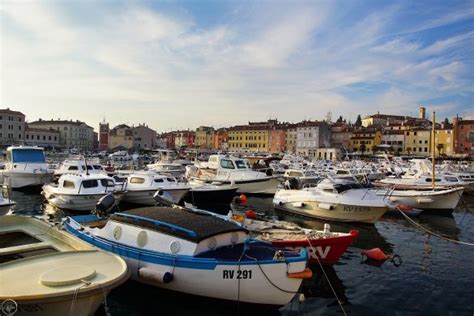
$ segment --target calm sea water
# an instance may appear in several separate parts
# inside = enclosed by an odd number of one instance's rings
[[[411,224],[401,216],[386,216],[374,225],[339,224],[333,223],[330,228],[334,231],[347,231],[357,228],[361,234],[336,265],[323,268],[348,315],[474,315],[474,247],[452,243],[427,234]],[[99,311],[99,315],[149,315],[153,314],[174,315],[265,315],[343,315],[331,289],[322,272],[321,267],[313,266],[313,279],[304,282],[302,290],[307,298],[301,302],[297,297],[288,305],[276,311],[262,311],[235,303],[223,302],[174,293],[134,282],[128,282],[115,290],[108,297],[107,306]],[[443,216],[422,214],[415,220],[431,230],[456,240],[474,243],[474,196],[463,196],[463,200],[451,216]],[[27,193],[14,191],[12,197],[18,204],[14,213],[40,215],[44,214],[53,219],[59,219],[66,214],[42,204],[42,196],[38,193]],[[248,199],[250,207],[257,211],[295,222],[303,227],[322,229],[324,222],[296,217],[274,211],[271,206],[271,199],[253,197]],[[397,268],[390,261],[378,266],[361,262],[360,249],[369,249],[378,247],[388,254],[398,254],[403,260],[403,264]],[[227,206],[216,206],[216,209],[223,210]]]

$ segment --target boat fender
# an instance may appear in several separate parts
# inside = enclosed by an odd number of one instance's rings
[[[300,272],[292,273],[288,273],[288,278],[299,279],[308,279],[312,278],[313,273],[311,272],[313,271],[308,268],[305,268],[305,270]]]
[[[320,203],[319,202],[318,207],[325,210],[333,210],[333,205],[326,203]]]
[[[417,198],[417,203],[422,204],[428,204],[433,203],[433,200],[431,198],[427,198],[419,197],[421,198]]]
[[[248,209],[250,210],[245,211],[245,217],[248,219],[252,219],[256,220],[257,219],[257,215],[255,211]]]
[[[139,279],[143,279],[149,281],[167,284],[173,281],[173,274],[170,272],[163,272],[157,271],[153,269],[145,267],[143,267],[138,270]]]
[[[300,208],[305,206],[306,204],[302,202],[296,202],[292,204],[294,207],[300,207]]]
[[[396,205],[396,207],[397,208],[401,211],[404,212],[411,211],[415,210],[410,206],[405,204],[400,204]]]
[[[243,205],[247,204],[247,197],[243,194],[242,194],[239,196],[240,204]]]

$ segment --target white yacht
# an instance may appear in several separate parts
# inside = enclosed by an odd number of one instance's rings
[[[57,184],[51,183],[43,186],[42,194],[50,204],[58,208],[76,211],[90,211],[94,209],[99,199],[107,194],[112,193],[117,201],[121,201],[120,200],[126,191],[119,189],[113,178],[104,175],[94,174],[82,174],[78,175],[72,174],[65,174],[60,177]]]
[[[172,196],[174,203],[178,203],[183,199],[187,192],[191,189],[190,185],[184,183],[178,182],[176,178],[168,176],[160,175],[154,172],[136,172],[128,174],[122,178],[118,174],[115,178],[116,182],[121,180],[126,183],[126,189],[127,191],[123,198],[123,201],[136,204],[147,205],[155,205],[156,201],[152,198],[156,192],[160,190],[167,192]]]
[[[12,189],[16,189],[42,185],[51,181],[53,173],[53,171],[49,169],[45,159],[43,148],[39,147],[11,146],[6,149],[5,168],[0,173],[0,182],[11,187]]]
[[[188,167],[186,172],[188,179],[194,179],[210,183],[215,182],[219,182],[223,184],[227,184],[236,185],[238,193],[263,194],[275,194],[279,182],[279,178],[268,174],[252,170],[247,160],[231,156],[217,155],[211,155],[207,163]]]
[[[375,195],[375,191],[353,182],[328,176],[330,177],[321,181],[316,187],[312,188],[296,189],[292,186],[277,191],[273,200],[275,208],[305,216],[335,221],[352,222],[374,223],[392,206],[385,201],[384,197]]]
[[[303,170],[293,169],[289,169],[287,170],[286,170],[283,176],[284,179],[297,178],[303,186],[308,185],[308,186],[315,185],[321,180],[321,176],[320,176],[313,170]]]

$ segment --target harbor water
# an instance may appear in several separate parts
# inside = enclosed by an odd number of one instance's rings
[[[262,310],[232,302],[217,301],[171,292],[134,282],[127,282],[110,293],[105,307],[99,310],[98,315],[149,315],[153,314],[170,315],[280,315],[344,315],[343,310],[350,315],[474,315],[474,248],[438,238],[416,227],[399,214],[385,216],[374,225],[331,223],[331,230],[347,232],[352,229],[359,229],[360,235],[336,265],[323,267],[313,266],[313,278],[304,282],[302,289],[305,299],[296,296],[292,302],[279,310]],[[432,232],[459,241],[474,243],[474,196],[465,195],[452,215],[421,214],[413,220]],[[59,220],[68,214],[45,205],[39,193],[14,191],[11,198],[17,202],[15,214],[44,216],[50,220]],[[290,215],[274,211],[271,204],[271,198],[249,197],[249,207],[253,210],[296,223],[306,228],[323,229],[324,222]],[[398,254],[404,262],[398,267],[389,261],[381,265],[362,261],[361,249],[381,248],[386,254]],[[229,209],[227,205],[210,205],[221,212]],[[121,206],[122,211],[132,206]],[[335,297],[335,291],[342,308]]]

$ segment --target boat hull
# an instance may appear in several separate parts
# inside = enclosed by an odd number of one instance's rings
[[[3,184],[7,185],[13,189],[19,189],[29,187],[33,187],[40,186],[52,181],[53,176],[53,172],[41,170],[28,172],[24,171],[6,170],[1,173],[0,179]]]
[[[237,192],[237,188],[228,188],[230,189],[208,190],[190,190],[185,197],[185,201],[192,204],[197,207],[204,206],[217,203],[222,204],[230,204],[235,196]]]
[[[72,195],[52,193],[46,193],[42,192],[48,202],[55,207],[62,209],[76,211],[84,211],[88,212],[95,209],[96,205],[100,198],[110,193],[93,194],[83,195]],[[124,193],[113,193],[114,198],[117,203],[122,199]]]
[[[343,234],[345,235],[330,238],[320,239],[292,240],[272,240],[273,245],[295,251],[299,251],[304,247],[308,252],[308,259],[311,264],[317,264],[318,262],[329,265],[337,263],[339,259],[359,234],[358,230],[353,230],[348,234]]]
[[[383,190],[377,192],[378,195],[387,195],[388,200],[395,204],[402,204],[410,206],[410,207],[425,210],[446,210],[451,211],[455,209],[460,199],[463,192],[463,188],[454,188],[454,189],[435,191],[404,190],[387,191]]]
[[[373,224],[381,218],[388,208],[384,207],[359,206],[355,206],[339,204],[332,204],[331,209],[324,209],[318,206],[322,203],[312,201],[308,202],[307,201],[301,202],[283,202],[281,201],[274,204],[276,209],[312,218],[324,219],[325,220],[343,222],[356,222]],[[303,205],[300,207],[294,205],[296,204]]]
[[[157,204],[156,200],[153,199],[154,194],[159,190],[169,193],[172,198],[174,203],[178,203],[184,198],[186,194],[189,190],[188,188],[182,189],[177,189],[171,188],[173,189],[163,189],[141,190],[129,190],[124,196],[122,200],[124,202],[143,205],[147,205],[152,206]]]

